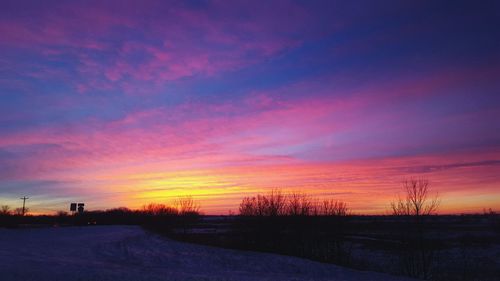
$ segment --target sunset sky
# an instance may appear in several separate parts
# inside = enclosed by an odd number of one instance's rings
[[[397,1],[0,1],[0,205],[21,206],[21,196],[31,197],[27,202],[33,213],[46,213],[68,209],[70,202],[85,202],[89,210],[123,206],[138,208],[147,202],[168,203],[179,195],[191,195],[200,202],[205,214],[224,214],[237,211],[240,198],[278,188],[345,200],[354,213],[383,214],[388,210],[390,201],[398,195],[403,180],[410,178],[426,178],[441,196],[441,213],[480,212],[485,208],[500,209],[500,2],[496,1]]]

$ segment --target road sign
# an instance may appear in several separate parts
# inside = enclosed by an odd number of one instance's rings
[[[78,204],[78,213],[83,213],[84,211],[84,205],[86,204],[82,203],[78,203],[77,206]]]

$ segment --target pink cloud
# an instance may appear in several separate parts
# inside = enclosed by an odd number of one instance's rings
[[[245,3],[219,3],[215,1],[208,4],[208,11],[190,9],[181,4],[173,4],[164,9],[157,3],[132,4],[118,8],[103,2],[93,5],[82,5],[78,3],[65,3],[59,6],[42,9],[30,18],[12,18],[0,20],[0,32],[3,38],[1,45],[8,48],[20,48],[42,56],[53,58],[68,56],[76,58],[75,70],[79,73],[78,78],[70,82],[80,93],[93,90],[116,89],[131,93],[138,91],[142,94],[149,91],[137,89],[144,86],[134,85],[134,80],[138,82],[152,82],[157,85],[182,78],[197,75],[215,75],[247,66],[263,60],[290,48],[298,46],[302,42],[289,36],[290,31],[302,33],[306,31],[298,21],[288,22],[289,17],[300,19],[302,23],[313,20],[301,7],[290,4],[286,13],[269,13],[267,8],[249,18],[242,20],[237,14],[246,14],[247,8]],[[141,37],[125,36],[117,36],[116,29],[123,29],[126,35],[140,32]],[[214,11],[225,15],[221,17],[212,17]]]

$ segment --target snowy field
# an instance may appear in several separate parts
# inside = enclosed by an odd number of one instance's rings
[[[377,273],[352,270],[333,265],[319,263],[298,258],[269,254],[230,250],[172,241],[144,231],[141,227],[130,226],[102,226],[98,227],[81,227],[22,229],[14,230],[0,228],[0,280],[5,281],[24,281],[35,280],[42,281],[73,280],[89,281],[122,280],[138,281],[145,280],[239,280],[347,280],[410,280],[403,278]]]

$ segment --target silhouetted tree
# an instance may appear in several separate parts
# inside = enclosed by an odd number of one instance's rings
[[[403,189],[405,194],[404,198],[399,197],[397,201],[391,203],[391,207],[394,215],[403,216],[414,216],[416,217],[434,214],[436,212],[440,202],[437,194],[431,198],[429,192],[429,181],[424,179],[412,180],[406,180],[403,185]]]
[[[267,215],[270,216],[275,216],[282,215],[285,210],[286,202],[286,198],[279,189],[274,189],[264,198],[264,202],[266,207]]]
[[[10,215],[11,213],[11,211],[10,206],[6,205],[2,205],[0,208],[0,215]]]
[[[26,207],[24,209],[22,208],[17,208],[14,210],[14,214],[18,216],[28,215],[27,214],[29,213],[30,209]]]
[[[348,208],[346,203],[344,202],[332,199],[327,199],[322,202],[320,213],[321,215],[330,216],[347,216],[348,214]]]
[[[191,196],[186,196],[184,197],[180,197],[176,199],[174,205],[176,206],[177,210],[180,215],[198,215],[199,213],[200,207],[199,203],[194,200]]]
[[[264,195],[260,195],[260,194],[255,197],[245,197],[240,204],[239,210],[241,216],[271,216],[271,217],[283,215],[287,214],[287,203],[286,196],[278,189],[273,189],[268,194]]]
[[[348,208],[346,202],[330,199],[321,202],[305,193],[295,192],[285,195],[279,189],[274,189],[267,194],[243,198],[238,209],[242,217],[239,230],[243,245],[253,245],[250,247],[263,250],[308,257],[323,261],[332,262],[345,265],[349,264],[350,258],[350,250],[345,238],[347,224]]]
[[[288,201],[286,207],[286,214],[293,216],[307,216],[312,215],[315,207],[312,200],[308,195],[303,193],[293,192],[288,197]]]
[[[244,197],[241,202],[239,208],[239,214],[242,216],[254,216],[258,215],[257,212],[257,201],[255,197]]]
[[[239,214],[242,216],[324,216],[348,216],[349,210],[346,203],[338,200],[331,199],[327,199],[318,204],[319,201],[311,197],[307,194],[298,192],[293,192],[286,196],[278,189],[273,189],[271,192],[265,195],[259,195],[252,197],[244,197],[241,202],[239,208]]]
[[[403,190],[405,194],[404,198],[399,197],[396,201],[391,203],[391,207],[393,215],[403,217],[405,224],[401,228],[401,239],[400,256],[401,268],[403,272],[410,276],[424,279],[428,279],[432,277],[432,271],[435,263],[436,249],[431,241],[427,236],[427,227],[425,219],[428,216],[433,214],[437,211],[440,201],[437,192],[433,197],[430,193],[430,185],[428,180],[421,179],[406,180],[403,184]]]
[[[153,216],[171,216],[176,215],[179,213],[177,209],[173,207],[168,206],[164,204],[161,204],[151,203],[142,207],[142,212],[145,214]]]

